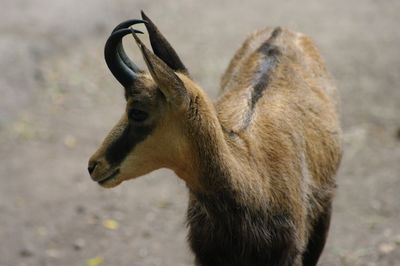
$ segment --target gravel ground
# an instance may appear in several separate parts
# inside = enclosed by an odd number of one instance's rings
[[[185,241],[186,230],[184,220],[187,197],[185,185],[169,170],[161,170],[110,190],[103,189],[90,180],[86,168],[88,159],[124,110],[123,91],[107,69],[103,59],[103,46],[112,28],[121,21],[130,18],[139,18],[141,8],[152,18],[174,46],[197,82],[215,99],[218,93],[219,79],[235,51],[251,30],[280,25],[303,32],[313,37],[336,81],[341,94],[345,153],[338,176],[338,189],[329,239],[321,260],[320,265],[400,265],[400,41],[400,2],[395,0],[263,1],[192,1],[186,0],[164,1],[90,0],[52,1],[2,0],[0,13],[0,266],[27,265],[144,265],[192,265],[193,258]],[[143,66],[133,40],[126,40],[128,53]]]

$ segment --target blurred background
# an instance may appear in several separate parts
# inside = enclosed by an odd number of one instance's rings
[[[341,94],[345,152],[338,176],[338,187],[329,239],[319,265],[400,265],[400,20],[400,1],[392,0],[267,1],[249,0],[196,1],[184,0],[167,1],[123,0],[50,1],[2,0],[0,11],[0,266],[21,265],[130,265],[192,265],[193,258],[186,244],[185,210],[187,205],[187,188],[170,170],[160,170],[107,191],[91,181],[86,169],[88,159],[123,112],[125,104],[122,89],[106,67],[103,57],[103,46],[113,27],[123,20],[140,17],[141,8],[153,19],[178,52],[194,78],[213,99],[217,98],[220,78],[233,54],[251,31],[268,26],[282,26],[311,35],[337,82]],[[125,39],[126,50],[139,66],[145,66],[131,37]]]

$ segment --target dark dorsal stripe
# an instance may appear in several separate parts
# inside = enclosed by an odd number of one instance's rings
[[[257,101],[262,97],[263,93],[267,88],[271,78],[271,71],[276,68],[281,54],[279,47],[273,44],[276,39],[282,31],[281,27],[276,27],[272,33],[269,39],[260,46],[257,51],[260,55],[265,57],[259,64],[258,69],[252,84],[253,89],[251,92],[248,103],[249,109],[246,115],[244,120],[244,124],[242,130],[246,130],[251,120]]]
[[[126,157],[134,148],[137,144],[146,139],[146,138],[152,131],[154,127],[148,126],[133,126],[129,121],[127,125],[124,129],[120,136],[112,142],[109,146],[106,151],[105,157],[107,161],[111,167],[115,167],[121,164]]]

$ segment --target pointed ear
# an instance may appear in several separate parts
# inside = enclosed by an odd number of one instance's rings
[[[179,107],[183,106],[186,102],[187,96],[187,92],[183,82],[182,81],[169,66],[147,48],[138,37],[132,27],[131,30],[137,44],[141,50],[144,60],[148,68],[150,73],[154,80],[158,85],[161,91],[166,97],[168,102],[172,104],[175,107]]]
[[[188,75],[188,72],[186,68],[171,45],[161,33],[152,21],[145,15],[142,10],[141,13],[143,20],[148,21],[145,25],[149,34],[150,40],[151,45],[155,54],[161,59],[172,69],[177,72],[180,72]]]

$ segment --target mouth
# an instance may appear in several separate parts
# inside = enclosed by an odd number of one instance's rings
[[[116,169],[118,170],[115,170],[112,174],[105,178],[98,181],[98,182],[100,185],[104,185],[107,182],[111,180],[117,175],[120,173],[120,169]]]

